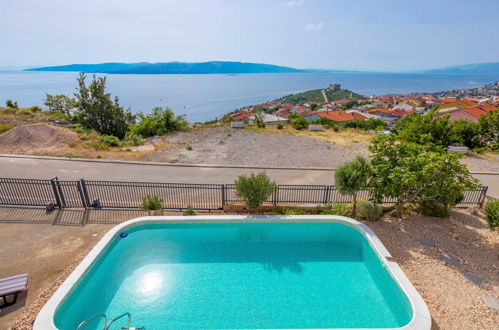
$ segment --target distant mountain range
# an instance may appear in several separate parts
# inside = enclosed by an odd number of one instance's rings
[[[315,72],[319,70],[304,70],[281,66],[266,64],[235,62],[217,61],[209,61],[211,62],[191,63],[182,62],[150,63],[145,62],[137,63],[113,63],[91,64],[75,64],[69,65],[34,68],[27,69],[26,71],[57,71],[76,72],[97,73],[120,74],[228,74],[251,73],[288,73]]]
[[[489,62],[487,63],[480,63],[470,64],[464,65],[452,66],[441,68],[419,71],[425,73],[431,73],[454,74],[499,74],[499,62]]]
[[[179,62],[151,63],[146,62],[134,63],[112,63],[90,64],[75,64],[59,66],[42,67],[25,69],[25,71],[52,71],[75,72],[97,73],[120,74],[222,74],[257,73],[304,73],[308,72],[323,73],[343,73],[347,72],[360,73],[364,72],[377,73],[370,71],[330,70],[310,69],[298,69],[289,67],[266,64],[223,61],[210,61],[197,63]],[[434,69],[405,72],[400,73],[463,74],[499,74],[499,62],[489,62],[445,67]]]

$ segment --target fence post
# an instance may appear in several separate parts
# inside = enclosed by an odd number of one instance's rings
[[[326,186],[325,186],[323,202],[323,204],[328,204],[329,197],[330,195],[331,187],[332,186],[328,185]]]
[[[82,177],[81,182],[83,190],[83,193],[86,200],[87,207],[89,207],[91,206],[91,202],[89,196],[86,184],[86,182]]]
[[[81,179],[76,182],[77,184],[77,188],[79,192],[82,203],[84,209],[87,209],[88,204],[87,201],[84,191],[84,181],[85,180]]]
[[[52,188],[56,202],[57,205],[60,210],[62,207],[60,198],[58,190],[56,184],[57,177],[54,178],[50,180]]]
[[[279,195],[279,185],[276,185],[276,188],[273,194],[273,205],[276,206],[277,206],[279,198],[278,193]]]
[[[484,203],[486,199],[486,195],[488,190],[488,186],[482,186],[482,189],[481,194],[479,198],[478,204],[480,208],[482,208],[484,207]]]
[[[221,184],[221,189],[222,205],[222,209],[224,209],[224,207],[226,204],[226,186],[225,184]]]

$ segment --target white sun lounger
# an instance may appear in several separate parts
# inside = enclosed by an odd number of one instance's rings
[[[26,289],[28,280],[28,274],[19,275],[6,278],[0,279],[0,308],[16,304],[18,294]],[[13,299],[7,299],[8,296],[13,296]]]

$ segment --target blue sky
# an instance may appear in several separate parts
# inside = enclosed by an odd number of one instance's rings
[[[499,30],[499,1],[429,0],[346,0],[342,1],[328,0],[150,0],[0,0],[0,38],[3,49],[0,53],[0,66],[38,66],[80,63],[121,62],[150,62],[228,60],[267,63],[304,68],[382,70],[390,71],[432,68],[460,64],[499,61],[499,44],[497,34]]]

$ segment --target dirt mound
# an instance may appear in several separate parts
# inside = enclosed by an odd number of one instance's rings
[[[31,154],[41,153],[51,151],[56,151],[61,148],[68,147],[69,142],[75,142],[79,141],[78,134],[68,129],[44,124],[36,124],[32,125],[28,125],[15,127],[1,135],[0,136],[0,153]]]

